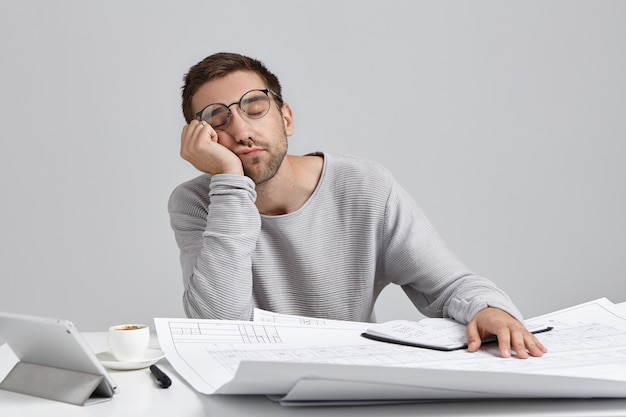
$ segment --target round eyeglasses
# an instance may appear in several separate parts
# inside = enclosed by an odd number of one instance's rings
[[[207,122],[215,131],[222,131],[228,128],[232,119],[232,114],[230,107],[237,104],[240,112],[251,119],[259,119],[265,116],[269,112],[270,106],[270,100],[269,93],[271,93],[281,102],[280,96],[270,89],[257,89],[246,92],[238,102],[234,102],[228,105],[217,103],[210,104],[195,114],[198,120]]]

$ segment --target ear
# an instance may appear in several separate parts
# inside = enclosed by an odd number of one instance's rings
[[[294,131],[293,118],[293,114],[291,109],[289,105],[285,103],[284,102],[281,108],[282,116],[286,134],[288,137],[292,135]]]

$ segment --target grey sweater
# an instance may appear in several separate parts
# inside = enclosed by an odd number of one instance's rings
[[[398,184],[387,170],[373,162],[357,158],[321,153],[324,157],[323,172],[317,188],[305,205],[295,212],[278,216],[261,216],[255,205],[255,184],[250,178],[236,175],[202,175],[180,185],[172,193],[168,206],[171,222],[180,251],[184,287],[183,302],[186,314],[193,318],[250,320],[255,307],[276,312],[342,320],[375,321],[373,310],[377,295],[390,283],[400,285],[418,310],[428,317],[451,317],[465,324],[481,309],[489,306],[501,308],[521,320],[522,316],[507,295],[491,281],[468,270],[447,247],[411,196]]]

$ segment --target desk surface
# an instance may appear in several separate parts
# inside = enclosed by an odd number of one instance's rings
[[[626,416],[626,399],[612,400],[542,400],[485,401],[367,406],[321,407],[290,407],[282,406],[262,396],[207,396],[196,392],[180,378],[165,359],[158,364],[173,380],[172,386],[166,390],[157,386],[148,369],[132,371],[109,371],[121,390],[111,401],[82,407],[0,390],[0,416],[44,416],[49,417],[98,416],[147,416],[162,417],[183,416],[187,417],[200,416],[253,416],[257,417],[270,416],[274,417],[291,416],[414,416],[418,415],[429,416],[553,416]],[[98,333],[83,333],[84,337],[95,352],[106,350],[106,332]],[[0,379],[12,368],[11,358],[12,354],[6,346],[0,346]],[[157,340],[153,338],[152,347],[158,347]]]

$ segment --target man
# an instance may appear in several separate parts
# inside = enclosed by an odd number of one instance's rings
[[[506,294],[490,281],[471,272],[450,252],[415,202],[384,168],[370,161],[324,153],[296,156],[287,154],[287,138],[294,133],[293,111],[283,102],[280,82],[260,61],[237,54],[219,53],[208,57],[191,68],[183,85],[183,112],[187,122],[181,134],[181,156],[204,174],[177,187],[170,198],[169,207],[171,222],[180,251],[184,285],[184,305],[187,316],[198,318],[250,320],[255,307],[277,312],[343,320],[372,321],[375,300],[385,286],[392,283],[400,285],[419,310],[427,316],[450,317],[467,325],[468,349],[475,352],[486,335],[497,335],[501,356],[510,357],[512,348],[518,357],[540,356],[548,350],[520,323],[522,316]]]

